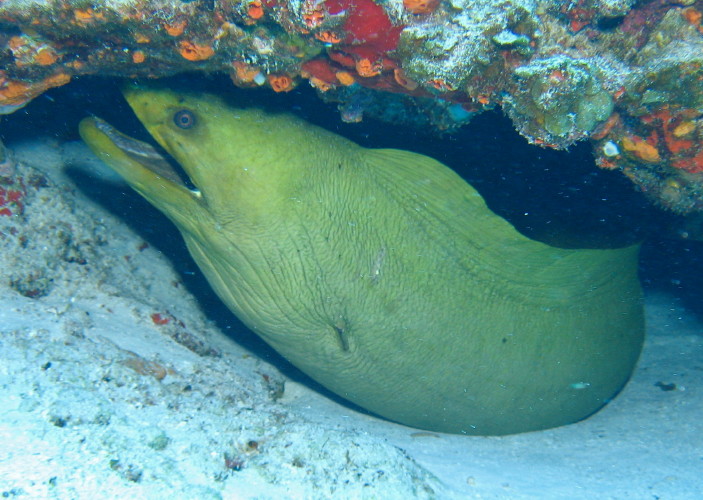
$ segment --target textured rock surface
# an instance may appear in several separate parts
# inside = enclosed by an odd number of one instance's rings
[[[342,119],[359,122],[366,114],[391,122],[450,131],[469,121],[477,112],[501,105],[530,142],[562,149],[580,140],[593,139],[598,166],[620,170],[662,206],[683,214],[703,210],[703,74],[700,63],[703,43],[703,1],[650,0],[645,2],[581,0],[574,2],[516,0],[497,3],[489,0],[447,0],[442,2],[350,0],[233,0],[170,1],[100,0],[92,3],[7,0],[0,4],[0,111],[11,113],[49,88],[67,83],[74,77],[89,74],[144,77],[161,77],[189,71],[229,73],[238,86],[267,86],[282,93],[305,81],[317,88],[323,99],[339,103]]]

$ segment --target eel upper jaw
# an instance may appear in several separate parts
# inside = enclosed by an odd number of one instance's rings
[[[201,199],[202,195],[201,190],[189,188],[168,159],[148,143],[135,139],[120,132],[107,122],[94,116],[94,125],[101,132],[118,148],[128,157],[160,177],[191,193],[197,199]]]

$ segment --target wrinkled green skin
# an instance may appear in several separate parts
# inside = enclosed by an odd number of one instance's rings
[[[627,381],[640,353],[644,330],[640,288],[636,273],[637,247],[609,250],[563,250],[530,240],[489,210],[478,193],[447,167],[430,158],[406,151],[368,149],[288,115],[270,115],[258,110],[236,108],[211,95],[178,94],[164,89],[128,88],[126,98],[148,131],[185,168],[198,193],[155,173],[125,154],[87,118],[80,129],[86,143],[134,188],[178,226],[194,258],[219,296],[242,321],[301,370],[339,395],[379,415],[410,426],[435,431],[484,435],[518,433],[568,424],[590,416],[616,394]],[[197,120],[191,129],[175,126],[174,113],[190,109]]]

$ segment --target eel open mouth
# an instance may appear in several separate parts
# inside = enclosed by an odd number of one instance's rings
[[[157,148],[146,142],[141,141],[124,134],[102,119],[93,117],[95,127],[101,132],[118,148],[127,156],[162,178],[191,191],[197,196],[201,194],[175,159],[161,148]]]

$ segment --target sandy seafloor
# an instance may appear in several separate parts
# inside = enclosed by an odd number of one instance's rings
[[[422,432],[360,413],[319,391],[247,333],[235,332],[234,321],[214,320],[208,304],[213,299],[193,264],[183,256],[175,230],[155,231],[168,222],[133,195],[78,142],[61,143],[40,139],[12,144],[27,191],[25,213],[20,217],[0,217],[0,495],[4,498],[142,498],[147,499],[332,498],[568,498],[691,499],[703,497],[703,325],[676,296],[650,289],[646,295],[647,337],[644,351],[632,380],[615,400],[589,419],[557,429],[504,437],[470,437]],[[146,212],[152,225],[129,222]]]

